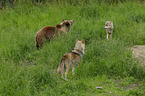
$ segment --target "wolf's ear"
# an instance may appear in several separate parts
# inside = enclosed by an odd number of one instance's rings
[[[76,43],[77,42],[80,40],[76,39]]]
[[[82,43],[85,43],[85,40],[83,38]]]
[[[64,21],[64,19],[61,20]]]

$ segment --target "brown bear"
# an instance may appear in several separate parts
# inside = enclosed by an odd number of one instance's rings
[[[70,31],[70,30],[72,23],[73,25],[74,20],[63,20],[65,19],[61,20],[64,21],[60,24],[55,25],[57,26],[46,26],[41,29],[36,33],[35,40],[35,45],[37,48],[38,49],[42,47],[44,39],[48,40],[49,42],[51,39],[52,38],[56,35],[59,36],[61,36],[64,31],[66,34]]]

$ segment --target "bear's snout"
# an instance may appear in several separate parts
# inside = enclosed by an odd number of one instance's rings
[[[66,26],[70,26],[70,23],[68,22],[66,22]]]

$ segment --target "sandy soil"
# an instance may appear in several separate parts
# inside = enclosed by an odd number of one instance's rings
[[[132,51],[133,49],[132,53],[133,51],[133,55],[141,61],[141,65],[145,66],[143,65],[145,65],[145,45],[135,45],[134,47],[133,45]]]

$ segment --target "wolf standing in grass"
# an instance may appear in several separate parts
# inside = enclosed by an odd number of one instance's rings
[[[110,38],[112,38],[112,34],[114,26],[113,28],[113,22],[109,21],[106,21],[104,29],[105,28],[106,29],[107,39],[108,41],[108,36],[110,33]]]
[[[71,52],[64,54],[59,65],[58,70],[57,68],[57,73],[61,73],[61,76],[64,80],[63,74],[65,70],[64,68],[66,68],[65,76],[65,80],[67,80],[67,74],[69,71],[72,65],[72,75],[74,75],[75,64],[76,66],[80,61],[83,56],[85,48],[85,42],[83,39],[82,41],[76,40],[76,44],[74,50],[71,51]]]

